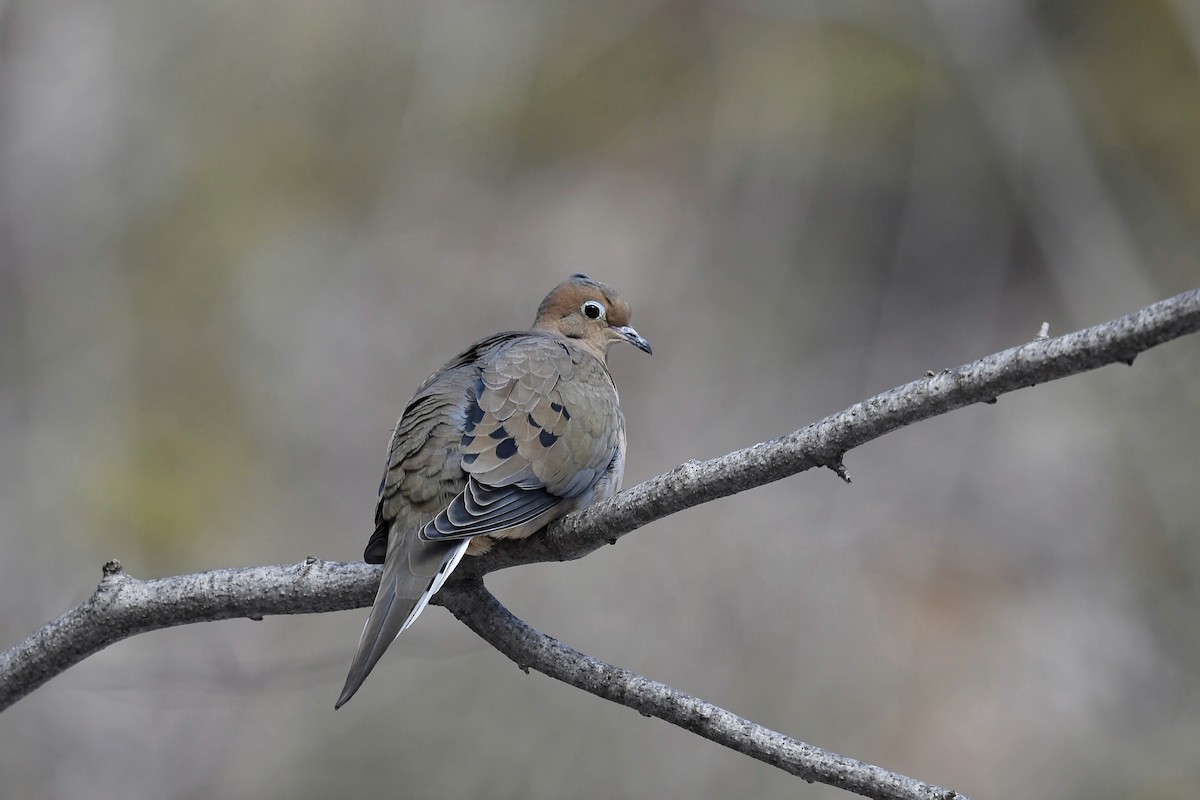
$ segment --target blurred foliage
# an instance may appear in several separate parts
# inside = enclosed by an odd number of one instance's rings
[[[791,3],[107,2],[0,0],[0,587],[0,648],[86,597],[104,559],[119,557],[139,577],[316,557],[356,560],[368,535],[389,428],[426,374],[481,335],[528,325],[545,290],[580,270],[620,288],[656,355],[614,354],[631,443],[627,482],[793,430],[879,390],[1031,339],[1045,320],[1054,335],[1117,316],[1200,283],[1200,12],[1190,0]],[[849,455],[853,486],[813,473],[662,521],[578,563],[497,573],[490,584],[513,610],[552,635],[798,737],[978,796],[1173,797],[1200,779],[1193,756],[1200,739],[1199,539],[1200,347],[1186,339],[1142,356],[1131,370],[1105,369],[902,430]],[[109,785],[141,797],[317,797],[401,792],[416,797],[843,797],[539,677],[526,678],[437,611],[390,653],[354,704],[331,714],[364,614],[184,627],[126,641],[44,686],[0,718],[0,796],[92,797]]]

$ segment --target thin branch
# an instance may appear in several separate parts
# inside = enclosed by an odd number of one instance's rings
[[[848,481],[841,461],[846,452],[899,428],[973,404],[996,402],[1000,395],[1117,363],[1132,365],[1136,356],[1152,347],[1200,330],[1200,289],[1191,290],[1101,325],[1054,338],[1034,338],[1030,342],[952,369],[945,369],[882,393],[788,435],[705,461],[691,461],[551,525],[543,536],[517,541],[505,541],[480,558],[465,560],[458,571],[479,575],[520,564],[577,559],[648,523],[699,504],[761,486],[819,466],[829,467]]]
[[[680,510],[781,479],[816,466],[827,466],[845,477],[841,459],[847,451],[895,429],[975,403],[993,402],[1002,394],[1115,363],[1128,363],[1150,347],[1200,330],[1200,290],[1189,291],[1114,321],[1055,339],[1039,340],[892,389],[789,435],[704,462],[690,462],[551,526],[543,536],[502,544],[487,555],[467,561],[435,601],[453,604],[461,618],[500,627],[505,617],[469,591],[484,573],[525,563],[578,558],[650,522]],[[379,568],[363,564],[339,564],[310,559],[299,565],[225,570],[146,581],[133,579],[111,561],[94,596],[0,656],[0,711],[88,656],[120,640],[150,630],[203,621],[349,609],[370,604],[379,578]],[[705,710],[736,727],[740,718],[680,693],[658,695],[659,684],[619,669],[624,684],[603,695],[733,747],[712,723],[703,723]],[[780,749],[779,766],[816,781],[852,762],[754,726],[752,735],[765,737],[763,747]],[[876,797],[934,797],[939,790],[914,781],[910,784],[936,793],[905,793],[900,775],[886,786],[870,776],[829,782]],[[596,684],[568,668],[575,652],[556,643],[545,662],[529,658],[527,664],[594,693]],[[804,774],[783,763],[792,759],[807,763]],[[592,666],[602,663],[576,653]],[[822,767],[820,757],[836,759]]]
[[[736,715],[731,712],[662,683],[587,655],[539,632],[512,614],[483,585],[482,580],[472,579],[444,588],[440,596],[443,605],[468,627],[525,671],[532,669],[597,696],[629,707],[646,716],[658,717],[712,741],[807,780],[833,786],[879,800],[967,800],[966,796],[810,745]]]

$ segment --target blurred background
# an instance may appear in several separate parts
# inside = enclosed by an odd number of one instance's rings
[[[0,649],[89,597],[110,557],[141,578],[244,565],[362,558],[391,427],[418,382],[469,343],[496,330],[527,327],[544,292],[573,271],[617,286],[656,353],[613,352],[630,438],[627,486],[679,465],[785,434],[882,390],[1032,339],[1044,320],[1054,335],[1099,323],[1200,284],[1200,6],[1190,0],[747,2],[104,2],[0,0]],[[1109,367],[907,428],[848,454],[853,485],[816,471],[660,521],[581,561],[493,574],[489,585],[516,613],[546,633],[803,740],[980,797],[1163,798],[1190,795],[1200,777],[1200,338],[1153,349],[1131,368]],[[7,797],[685,797],[842,798],[675,728],[514,667],[438,608],[396,645],[350,705],[332,713],[366,611],[190,626],[126,640],[55,679],[0,717],[0,795]]]

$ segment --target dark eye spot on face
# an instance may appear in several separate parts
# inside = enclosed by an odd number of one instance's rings
[[[501,459],[506,459],[511,457],[517,453],[517,445],[515,439],[509,438],[501,442],[496,448],[495,452],[497,457]]]

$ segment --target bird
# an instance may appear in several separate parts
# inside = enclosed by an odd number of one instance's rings
[[[409,401],[391,436],[386,467],[379,489],[374,532],[364,550],[365,562],[384,565],[380,585],[335,709],[343,706],[358,690],[392,641],[414,622],[465,555],[482,555],[499,539],[527,537],[569,513],[614,495],[621,488],[626,450],[625,422],[607,360],[611,346],[623,341],[650,355],[652,345],[630,325],[630,305],[613,288],[577,272],[552,289],[540,304],[531,330],[502,332],[477,341],[427,378]]]

